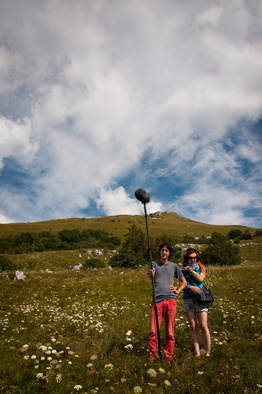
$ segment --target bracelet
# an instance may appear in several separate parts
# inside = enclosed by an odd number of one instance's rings
[[[195,273],[194,272],[193,268],[190,267],[189,272],[191,274]]]

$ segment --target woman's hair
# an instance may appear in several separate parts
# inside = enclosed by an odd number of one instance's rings
[[[185,253],[184,255],[183,262],[183,266],[186,266],[187,262],[188,264],[188,259],[189,255],[193,254],[191,253],[196,253],[197,257],[197,264],[199,265],[201,273],[204,272],[205,274],[205,269],[203,265],[200,261],[200,258],[199,253],[196,249],[192,248],[188,248]]]
[[[171,245],[168,243],[162,243],[159,248],[159,254],[161,250],[164,246],[165,247],[169,250],[169,258],[171,255],[173,250]]]

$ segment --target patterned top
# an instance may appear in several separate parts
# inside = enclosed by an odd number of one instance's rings
[[[187,270],[183,270],[182,268],[182,272],[185,277],[185,278],[187,281],[187,286],[196,286],[201,289],[205,288],[204,287],[203,282],[200,282],[195,279]],[[183,295],[183,299],[189,299],[197,297],[197,293],[196,295],[193,291],[186,289],[184,289]],[[186,266],[188,266],[192,268],[197,274],[200,274],[202,272],[198,263],[191,264],[187,263]]]

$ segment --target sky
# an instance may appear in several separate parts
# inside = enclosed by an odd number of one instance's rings
[[[169,211],[199,222],[220,225],[241,225],[257,228],[262,228],[261,184],[262,108],[262,2],[257,0],[57,0],[0,0],[0,223],[29,222],[76,217],[82,218],[129,214],[144,214],[143,205],[135,197],[134,192],[139,188],[145,189],[151,196],[146,212]]]

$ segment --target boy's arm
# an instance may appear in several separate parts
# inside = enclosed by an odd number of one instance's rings
[[[179,283],[179,287],[177,289],[173,286],[170,286],[170,288],[175,294],[179,294],[185,287],[187,285],[187,281],[186,281],[185,277],[180,278],[178,279]]]

